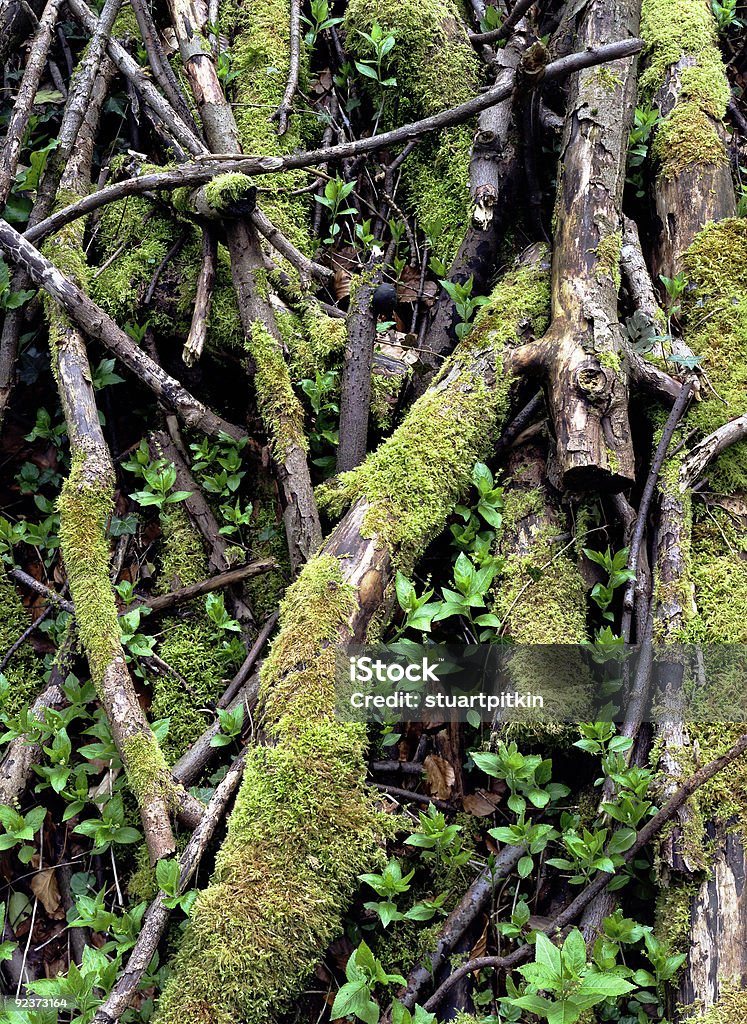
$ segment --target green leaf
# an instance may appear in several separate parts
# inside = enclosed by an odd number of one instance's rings
[[[517,867],[517,871],[521,879],[528,877],[532,872],[534,865],[532,857],[527,855],[520,858]]]
[[[535,954],[535,959],[537,963],[543,964],[548,967],[558,975],[561,975],[561,957],[560,950],[542,932],[538,932],[536,937]]]

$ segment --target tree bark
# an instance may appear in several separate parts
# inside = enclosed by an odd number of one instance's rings
[[[635,90],[635,59],[616,61],[603,70],[583,70],[571,79],[560,159],[553,262],[553,320],[544,342],[548,349],[548,394],[556,441],[557,476],[564,489],[619,491],[634,481],[634,461],[628,416],[628,385],[617,313],[620,250],[622,242],[621,203]],[[611,5],[593,1],[584,7],[578,32],[579,43],[590,48],[608,39],[636,34],[640,7],[637,0]]]

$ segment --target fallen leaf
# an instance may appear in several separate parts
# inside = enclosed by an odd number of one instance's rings
[[[61,898],[54,868],[48,868],[37,873],[31,878],[30,887],[35,896],[41,903],[49,916],[55,918],[65,916],[61,908]]]
[[[464,796],[463,801],[463,806],[466,811],[471,814],[478,817],[488,816],[494,813],[497,800],[490,799],[495,795],[486,792],[485,790],[478,790],[476,793]]]
[[[448,762],[437,755],[431,754],[425,758],[424,765],[427,779],[429,784],[431,795],[438,799],[446,800],[450,798],[455,780],[454,770]]]

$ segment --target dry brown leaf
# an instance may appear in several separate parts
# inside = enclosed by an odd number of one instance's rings
[[[469,813],[475,816],[481,817],[493,814],[497,801],[497,797],[494,801],[495,794],[488,793],[484,790],[478,790],[477,792],[463,797],[463,807]]]
[[[435,754],[430,754],[425,758],[424,765],[427,779],[429,784],[431,795],[437,799],[448,800],[451,796],[455,778],[454,768],[444,759]]]
[[[31,879],[30,886],[34,895],[40,902],[49,916],[58,919],[65,915],[61,908],[61,898],[54,869],[49,868],[36,873]]]

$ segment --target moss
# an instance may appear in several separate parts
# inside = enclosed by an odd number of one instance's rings
[[[562,722],[567,716],[569,702],[578,704],[579,720],[583,720],[589,681],[576,646],[588,639],[587,625],[586,587],[575,561],[561,550],[556,539],[564,530],[564,520],[551,508],[541,488],[521,486],[520,472],[507,493],[501,537],[496,551],[506,559],[494,591],[493,611],[503,623],[506,635],[517,644],[510,661],[510,673],[515,685],[525,691],[543,691],[548,722],[542,722],[542,730],[564,732]],[[559,697],[556,705],[547,687],[551,681],[557,681]]]
[[[501,375],[501,351],[515,340],[518,331],[529,323],[539,334],[544,328],[549,307],[548,274],[535,268],[523,268],[509,274],[494,290],[490,303],[482,308],[469,338],[445,365],[433,387],[415,404],[396,431],[358,468],[317,489],[318,501],[333,514],[363,497],[369,504],[363,526],[368,536],[377,536],[395,555],[403,571],[408,571],[427,543],[441,531],[451,510],[468,488],[473,463],[486,456],[507,405],[510,381]],[[484,362],[495,365],[495,382],[491,387],[486,383]]]
[[[174,975],[163,992],[158,1019],[166,1024],[190,1017],[198,1021],[228,1022],[239,1018],[250,1024],[264,1024],[269,1012],[283,1007],[316,962],[320,951],[341,931],[341,910],[357,886],[357,874],[377,858],[381,836],[387,830],[383,817],[374,812],[364,786],[365,731],[361,726],[340,724],[335,717],[334,667],[338,640],[355,605],[353,591],[345,584],[340,563],[332,556],[318,556],[308,563],[281,607],[282,629],[261,672],[265,723],[278,746],[252,749],[212,882],[197,900],[185,942],[176,959]]]
[[[132,196],[102,208],[97,237],[101,256],[101,269],[90,281],[90,296],[114,319],[121,323],[136,318],[140,304],[156,269],[162,262],[173,244],[176,236],[174,221],[157,211],[147,199]],[[149,319],[155,324],[178,334],[181,326],[188,330],[189,316],[182,325],[173,323],[173,314],[167,315],[154,307],[149,312]],[[176,260],[164,273],[161,280],[174,280],[174,291],[178,292],[182,263]],[[199,245],[196,229],[189,224],[182,224],[179,229],[192,233],[195,246]]]
[[[159,888],[157,883],[155,867],[150,864],[148,851],[146,846],[142,844],[136,850],[136,859],[137,867],[129,877],[127,885],[128,895],[134,902],[145,901],[150,902],[157,895]]]
[[[43,666],[40,660],[36,658],[30,643],[26,642],[19,648],[2,672],[10,685],[2,700],[0,707],[6,714],[15,715],[34,700],[43,687]],[[31,621],[14,586],[0,569],[0,661],[28,627]]]
[[[622,83],[622,79],[619,73],[614,71],[609,68],[601,65],[593,74],[594,81],[600,85],[606,92],[614,92]]]
[[[477,92],[480,82],[479,62],[469,41],[456,4],[448,0],[353,0],[347,6],[344,22],[348,51],[359,60],[370,57],[369,45],[360,32],[370,32],[374,20],[396,40],[387,69],[397,80],[397,88],[384,90],[383,126],[390,127],[430,115],[467,100]],[[463,125],[426,137],[404,164],[402,177],[404,193],[421,227],[432,236],[434,255],[448,263],[455,254],[469,220],[471,207],[468,170],[474,126]],[[379,104],[378,86],[366,79],[374,104]]]
[[[207,724],[204,706],[219,695],[224,686],[224,665],[220,655],[220,642],[216,636],[216,631],[204,611],[204,598],[191,603],[189,617],[171,617],[162,622],[158,655],[188,683],[189,693],[181,681],[169,672],[155,678],[150,713],[152,719],[168,718],[170,722],[169,734],[163,744],[164,755],[171,761],[175,761],[204,730]],[[208,562],[199,533],[192,525],[185,510],[177,504],[160,518],[163,534],[160,549],[161,569],[158,580],[158,592],[163,593],[198,582],[210,575]]]
[[[715,1004],[703,1012],[686,1018],[688,1022],[692,1021],[698,1024],[732,1024],[736,1021],[745,1019],[747,1015],[747,991],[740,989],[735,981],[724,981],[721,987],[721,997]]]
[[[602,277],[606,277],[613,281],[619,291],[621,279],[620,258],[622,243],[622,233],[618,231],[610,234],[601,239],[596,249],[597,263],[596,275],[598,280]]]
[[[109,576],[110,551],[105,533],[106,525],[113,511],[113,498],[111,485],[92,478],[86,470],[86,461],[79,453],[73,456],[70,474],[64,483],[58,502],[60,517],[60,538],[71,598],[76,607],[76,617],[78,632],[89,662],[93,682],[99,688],[106,668],[114,657],[122,655],[117,610]],[[106,464],[109,453],[95,450],[91,456]]]
[[[648,100],[663,86],[668,69],[679,61],[683,55],[700,59],[703,54],[717,49],[718,43],[715,20],[710,5],[701,0],[643,0],[641,14],[641,34],[646,44],[646,68],[639,80],[639,91]],[[721,81],[713,81],[713,90],[722,89]],[[706,63],[712,59],[707,56]]]
[[[373,422],[380,431],[385,432],[391,429],[396,404],[405,382],[411,375],[411,371],[409,367],[406,376],[384,374],[373,372],[371,378],[371,395],[370,412]]]
[[[301,319],[301,330],[294,332],[294,342],[290,345],[291,353],[291,367],[294,378],[314,377],[316,372],[320,372],[327,368],[330,362],[343,354],[347,339],[346,321],[341,318],[330,317],[311,302],[305,306]]]
[[[660,163],[660,173],[666,178],[672,178],[692,166],[702,164],[726,164],[728,160],[726,149],[715,128],[712,118],[695,102],[680,102],[657,130],[652,148],[652,154]]]
[[[703,401],[693,404],[687,418],[688,426],[708,434],[729,420],[747,412],[747,220],[735,218],[708,225],[699,233],[683,257],[684,270],[694,288],[686,294],[684,308],[686,317],[685,334],[688,345],[702,360],[701,365],[713,388],[703,387]],[[724,453],[708,471],[711,489],[728,493],[747,489],[747,442],[741,442]]]
[[[231,71],[237,73],[233,83],[234,115],[244,152],[265,155],[280,155],[310,147],[320,134],[320,123],[297,99],[287,132],[281,137],[277,136],[276,124],[269,119],[280,104],[287,82],[290,58],[290,0],[266,0],[261,4],[247,4],[237,0],[223,0],[220,12],[221,32],[231,37]],[[310,217],[313,201],[310,195],[293,196],[289,193],[308,184],[308,174],[301,169],[268,176],[262,180],[261,206],[263,210],[276,227],[302,251],[311,256],[315,247],[310,228]],[[308,55],[301,39],[300,93],[304,91],[308,75]],[[293,280],[298,274],[285,260],[280,260],[283,268]]]
[[[225,173],[215,177],[205,186],[205,195],[208,202],[217,212],[223,212],[239,199],[243,198],[247,191],[252,185],[252,179],[241,173]]]
[[[128,783],[139,805],[143,806],[155,795],[171,792],[172,784],[170,771],[158,742],[153,734],[137,733],[124,740],[122,755],[127,767],[127,775]]]
[[[294,444],[307,451],[308,447],[303,428],[304,415],[302,406],[292,387],[288,367],[284,360],[280,344],[269,333],[260,321],[255,321],[252,327],[251,338],[247,343],[248,350],[255,363],[254,381],[256,389],[258,405],[267,434],[271,441],[275,460],[282,464]]]
[[[661,162],[661,173],[666,177],[671,177],[696,164],[721,164],[727,161],[725,148],[717,130],[717,122],[724,116],[730,96],[730,90],[719,48],[715,20],[709,4],[700,0],[642,0],[641,34],[646,42],[647,67],[639,79],[639,95],[650,102],[665,82],[668,69],[684,59],[688,66],[682,70],[680,78],[681,88],[677,103],[659,127],[655,135],[652,152]]]
[[[668,949],[673,953],[687,952],[690,944],[690,930],[692,901],[698,890],[698,884],[694,882],[673,881],[659,890],[657,897],[655,919],[655,932],[658,938],[665,943]]]

